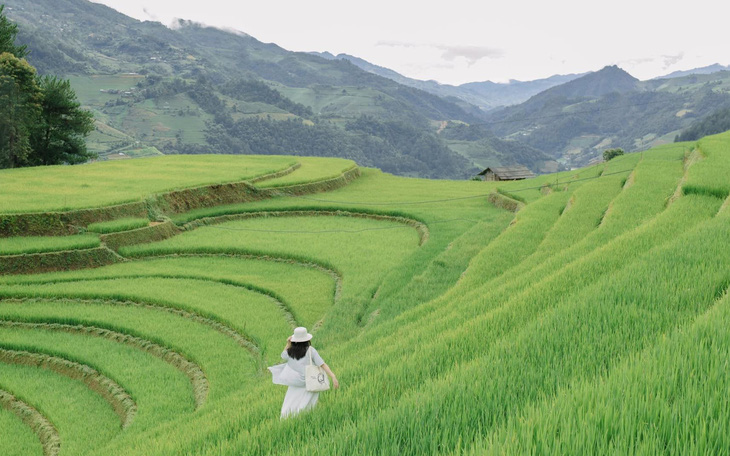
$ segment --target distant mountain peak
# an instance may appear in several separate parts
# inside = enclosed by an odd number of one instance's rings
[[[564,84],[552,88],[536,96],[542,98],[550,98],[558,96],[569,98],[598,98],[611,93],[622,93],[635,91],[639,90],[640,85],[640,81],[616,65],[611,65],[605,67],[598,71],[588,74]]]
[[[616,65],[609,65],[596,72],[587,74],[584,78],[609,79],[613,80],[615,82],[626,82],[635,83],[640,81],[621,68]]]
[[[655,78],[653,79],[667,79],[678,78],[687,76],[692,75],[701,75],[710,74],[722,71],[730,71],[730,66],[724,66],[718,63],[716,63],[711,65],[703,67],[688,70],[684,70],[676,71],[666,75]]]

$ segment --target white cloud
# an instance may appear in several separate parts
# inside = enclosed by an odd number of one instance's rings
[[[376,43],[376,46],[408,48],[432,48],[440,51],[442,59],[452,62],[457,59],[461,58],[465,59],[469,66],[473,65],[484,58],[494,59],[503,57],[505,53],[503,50],[484,46],[462,45],[455,45],[411,42],[392,40],[381,40]]]
[[[666,69],[678,63],[684,59],[684,52],[679,52],[678,54],[674,55],[662,55],[663,65],[664,63],[663,69]]]
[[[375,43],[376,46],[393,47],[402,47],[406,48],[421,47],[426,45],[412,42],[399,41],[395,40],[380,40]]]
[[[439,45],[434,47],[436,47],[444,52],[442,57],[447,60],[452,61],[458,58],[465,58],[470,66],[485,58],[496,59],[504,56],[504,51],[502,50],[489,47],[456,45],[458,46]]]

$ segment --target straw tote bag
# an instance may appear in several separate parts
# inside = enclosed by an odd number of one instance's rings
[[[308,349],[309,363],[305,368],[306,390],[310,392],[319,392],[328,390],[330,388],[329,379],[326,372],[322,367],[314,365],[312,361],[311,351]]]

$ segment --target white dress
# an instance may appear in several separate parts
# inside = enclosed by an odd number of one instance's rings
[[[309,362],[309,353],[307,353],[300,359],[295,359],[289,356],[288,352],[284,350],[281,355],[282,359],[287,363],[274,366],[268,368],[272,374],[274,383],[288,386],[281,411],[281,418],[286,418],[295,415],[300,412],[314,407],[318,400],[319,393],[307,391],[305,385],[305,373],[306,367]],[[310,351],[313,364],[320,366],[324,364],[324,362],[314,347],[310,346],[308,350]]]

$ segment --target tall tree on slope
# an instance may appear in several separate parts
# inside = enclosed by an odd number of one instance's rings
[[[27,46],[15,46],[15,41],[18,31],[18,25],[10,22],[4,14],[5,5],[0,5],[0,54],[7,52],[13,55],[19,59],[22,59],[28,55]]]
[[[0,53],[0,168],[13,168],[27,165],[32,152],[30,141],[31,129],[37,120],[41,110],[39,105],[43,95],[37,83],[35,69],[24,60],[19,59],[9,52]]]
[[[0,168],[10,168],[33,165],[74,164],[84,162],[95,156],[87,151],[85,137],[94,129],[93,118],[90,112],[81,109],[69,81],[50,76],[38,77],[35,70],[24,58],[28,53],[26,46],[16,46],[15,41],[18,31],[17,25],[9,21],[3,13],[5,7],[0,5]]]
[[[31,145],[33,152],[31,164],[35,165],[74,164],[83,163],[95,156],[86,149],[85,138],[94,128],[92,113],[81,109],[69,81],[59,79],[54,76],[44,76],[38,79],[40,88],[43,94],[40,117],[34,128],[31,137]]]

